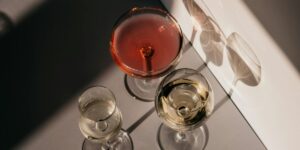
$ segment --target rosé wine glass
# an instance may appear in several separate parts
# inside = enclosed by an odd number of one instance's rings
[[[125,74],[125,85],[129,93],[136,98],[145,101],[154,101],[155,97],[155,92],[162,76],[164,75],[176,65],[181,55],[181,51],[183,36],[180,28],[175,19],[168,13],[162,9],[149,7],[141,7],[143,8],[134,7],[125,13],[119,18],[114,26],[110,43],[110,50],[114,61]]]

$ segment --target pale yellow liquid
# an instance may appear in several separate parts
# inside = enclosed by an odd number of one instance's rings
[[[198,123],[203,120],[206,115],[206,110],[208,99],[209,94],[208,89],[204,88],[201,84],[190,80],[184,79],[179,79],[170,83],[163,87],[159,95],[158,99],[158,113],[171,127],[176,128],[179,126],[191,126]]]

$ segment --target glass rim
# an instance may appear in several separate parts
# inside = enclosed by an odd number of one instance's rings
[[[183,34],[180,25],[179,25],[177,20],[168,12],[160,8],[156,7],[144,6],[146,7],[134,7],[126,11],[119,17],[118,18],[113,26],[110,43],[110,52],[112,56],[114,61],[119,67],[123,72],[133,77],[142,78],[154,78],[161,75],[162,74],[171,68],[171,66],[177,63],[182,54],[183,38]],[[112,47],[112,38],[117,27],[125,21],[126,19],[136,15],[132,13],[138,12],[142,12],[146,10],[147,11],[151,11],[155,12],[159,14],[162,14],[168,17],[176,26],[178,30],[179,36],[180,44],[177,55],[174,58],[169,65],[164,68],[162,68],[157,71],[151,71],[147,72],[147,73],[131,67],[122,62],[123,61],[118,60],[119,56],[115,52],[119,51]]]
[[[116,103],[116,98],[113,92],[108,88],[104,86],[100,85],[92,85],[94,86],[90,86],[86,88],[85,88],[78,98],[78,108],[81,115],[83,114],[82,110],[81,109],[81,100],[84,94],[89,93],[87,92],[91,92],[89,91],[96,88],[98,89],[101,88],[99,89],[105,90],[113,97],[113,101],[114,107],[112,113],[110,114],[106,117],[102,119],[98,120],[99,121],[104,121],[111,117],[115,112],[117,108],[116,104],[117,102]],[[89,120],[93,121],[95,121],[90,119],[90,118],[84,117]]]
[[[209,117],[210,114],[214,112],[215,102],[214,97],[214,93],[212,89],[212,85],[204,75],[198,71],[194,69],[190,68],[181,68],[176,70],[175,70],[170,73],[162,80],[157,89],[155,98],[154,102],[155,104],[155,108],[159,118],[163,123],[173,129],[178,131],[182,131],[193,130],[193,129],[203,125]],[[172,121],[168,121],[160,115],[159,107],[158,103],[159,99],[159,93],[161,92],[163,85],[171,82],[175,80],[171,80],[167,82],[166,82],[170,77],[171,79],[173,75],[181,71],[185,71],[183,70],[187,70],[191,71],[196,74],[201,76],[201,78],[203,78],[208,87],[207,86],[209,93],[209,97],[208,97],[212,102],[213,103],[209,105],[213,105],[209,113],[208,111],[208,116],[206,116],[200,121],[198,123],[185,125],[179,124],[176,123],[171,120]]]

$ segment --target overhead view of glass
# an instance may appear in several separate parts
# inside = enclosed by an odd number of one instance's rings
[[[217,150],[300,150],[299,142],[300,132],[300,100],[300,45],[298,41],[300,33],[299,1],[293,0],[282,1],[244,0],[112,0],[105,1],[97,0],[0,0],[0,25],[1,73],[3,77],[1,95],[2,104],[1,113],[0,150]]]
[[[116,150],[129,150],[133,149],[131,138],[129,136],[125,131],[121,129],[122,123],[122,115],[117,106],[116,107],[116,102],[115,97],[112,92],[108,89],[100,86],[95,86],[97,87],[92,87],[88,89],[80,96],[79,101],[79,109],[81,116],[80,115],[79,126],[81,131],[85,138],[86,138],[82,146],[83,150],[109,149]]]
[[[207,136],[203,127],[205,119],[212,113],[214,106],[214,100],[213,96],[212,91],[208,82],[204,76],[193,69],[184,68],[174,71],[166,76],[159,86],[155,102],[155,106],[157,113],[159,117],[163,121],[163,125],[160,127],[158,135],[158,140],[160,148],[168,150],[171,149],[176,149],[180,150],[184,149],[195,150],[203,149],[205,146]]]
[[[120,17],[117,21],[113,29],[110,45],[110,49],[113,59],[122,71],[126,73],[125,80],[125,85],[129,93],[138,99],[146,101],[153,101],[155,96],[156,89],[160,81],[160,77],[166,73],[177,63],[181,55],[182,38],[182,33],[180,28],[175,19],[170,14],[163,10],[158,8],[146,7],[138,8],[136,7],[131,9]]]

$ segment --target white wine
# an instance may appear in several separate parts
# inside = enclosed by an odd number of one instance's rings
[[[158,95],[157,108],[158,114],[168,126],[176,130],[188,130],[194,127],[197,127],[200,123],[210,112],[208,105],[210,99],[209,96],[209,90],[199,82],[188,79],[181,78],[183,79],[177,79],[169,83],[162,87]]]
[[[203,149],[204,147],[206,132],[204,128],[200,128],[200,126],[204,125],[210,114],[211,116],[213,109],[214,103],[213,92],[209,83],[207,80],[202,74],[195,70],[187,68],[182,68],[172,72],[166,76],[160,84],[157,91],[157,95],[155,101],[155,105],[156,111],[159,117],[163,121],[163,125],[159,129],[158,137],[159,145],[161,149],[183,149],[196,150]]]
[[[133,145],[131,139],[127,133],[121,130],[122,122],[122,117],[121,113],[116,105],[116,100],[114,95],[108,88],[101,86],[97,86],[87,89],[79,98],[78,103],[80,114],[79,127],[82,133],[86,139],[84,141],[82,146],[82,150],[88,150],[92,149],[107,150],[107,149],[120,150],[126,149],[127,150],[133,150]]]
[[[79,126],[82,133],[87,139],[97,142],[104,142],[106,141],[117,134],[121,128],[122,121],[121,123],[122,117],[120,112],[118,109],[112,101],[103,101],[95,99],[84,105],[83,106],[80,110],[82,115],[80,118],[79,122]]]

